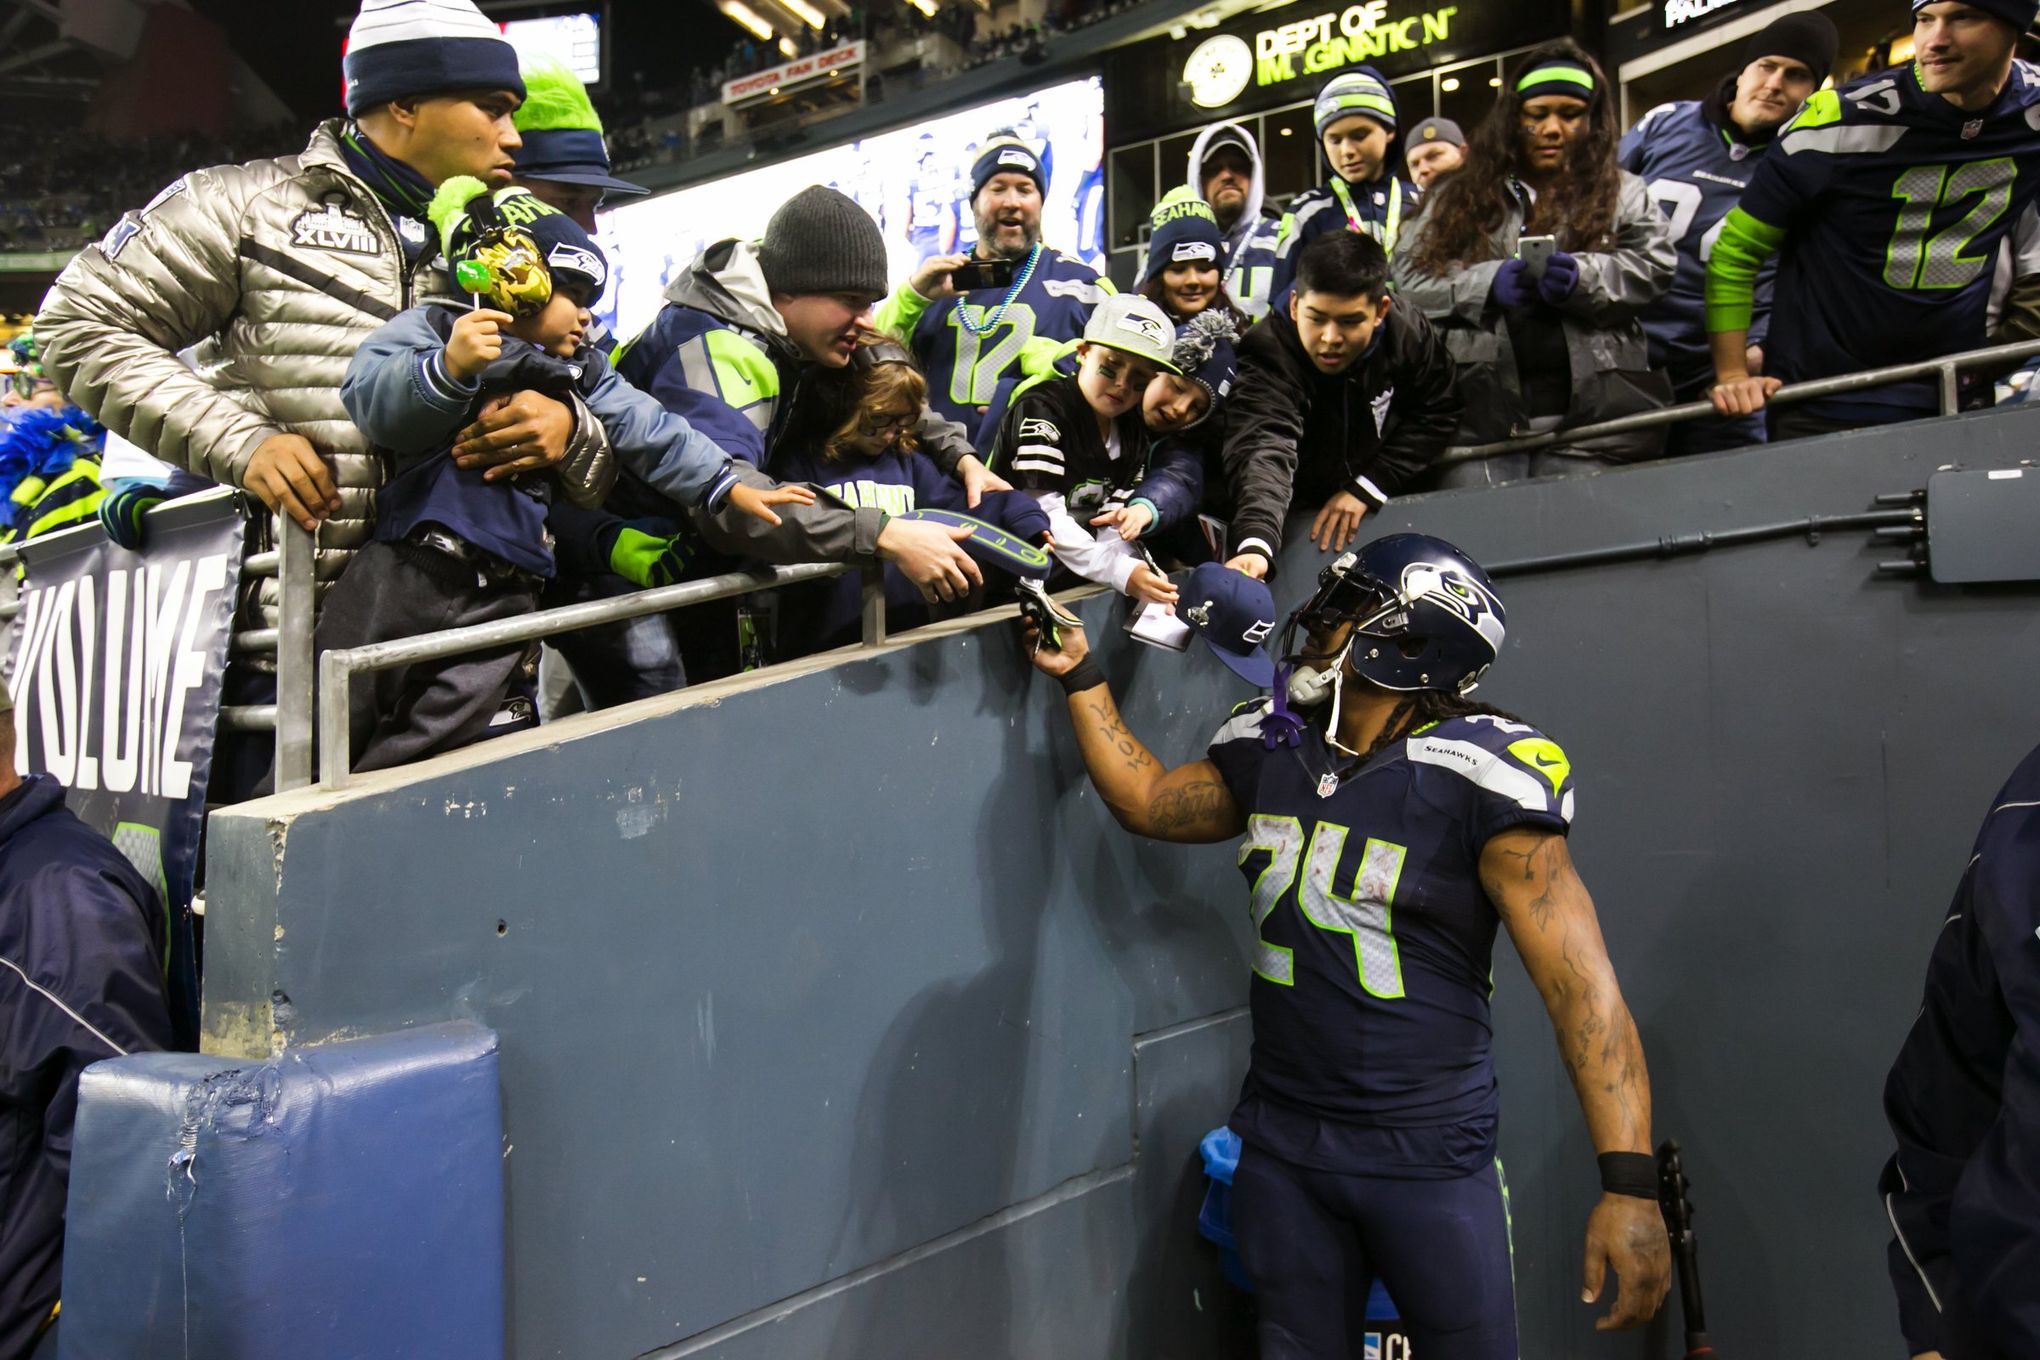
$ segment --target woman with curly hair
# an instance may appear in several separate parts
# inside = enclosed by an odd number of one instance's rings
[[[1671,394],[1665,377],[1649,370],[1647,341],[1637,315],[1668,288],[1678,263],[1671,230],[1639,178],[1620,169],[1616,157],[1619,129],[1608,82],[1598,63],[1574,42],[1562,38],[1534,49],[1504,83],[1494,109],[1472,136],[1462,168],[1435,187],[1396,246],[1392,268],[1398,296],[1420,308],[1445,336],[1466,405],[1456,443],[1472,444],[1595,422],[1665,406]],[[1661,428],[1538,448],[1451,467],[1442,475],[1446,486],[1481,485],[1529,476],[1562,474],[1650,458],[1664,446]],[[1543,236],[1555,238],[1548,260],[1519,257],[1519,240]]]

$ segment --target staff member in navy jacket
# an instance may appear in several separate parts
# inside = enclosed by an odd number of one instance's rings
[[[12,698],[0,685],[0,1017],[0,1219],[0,1360],[54,1356],[66,1199],[78,1079],[84,1067],[105,1058],[168,1048],[173,1036],[164,983],[166,915],[156,893],[114,846],[64,807],[65,789],[49,774],[17,775]]]
[[[2009,1360],[2040,1355],[2040,749],[2030,752],[1992,803],[1930,957],[1922,1006],[1887,1080],[1884,1109],[1898,1145],[1878,1185],[1893,1232],[1887,1260],[1910,1354],[1957,1360]]]

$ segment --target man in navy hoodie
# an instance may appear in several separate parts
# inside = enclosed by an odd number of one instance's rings
[[[157,894],[112,843],[65,808],[65,788],[48,774],[17,775],[12,698],[0,685],[0,1016],[0,1155],[0,1350],[0,1360],[53,1355],[70,1157],[79,1075],[86,1066],[107,1057],[170,1048],[173,1039],[164,983],[166,917]]]

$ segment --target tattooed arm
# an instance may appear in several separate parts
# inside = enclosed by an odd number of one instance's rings
[[[1642,1046],[1605,949],[1592,899],[1573,867],[1563,835],[1519,827],[1491,837],[1480,856],[1480,877],[1544,1002],[1597,1152],[1651,1152],[1651,1099]],[[1670,1283],[1669,1246],[1657,1201],[1604,1192],[1588,1220],[1583,1296],[1590,1303],[1601,1295],[1605,1269],[1614,1267],[1620,1288],[1610,1313],[1596,1322],[1600,1331],[1637,1326],[1658,1312]]]
[[[1215,765],[1206,759],[1167,770],[1125,725],[1107,685],[1102,682],[1067,696],[1068,708],[1090,777],[1114,816],[1127,831],[1159,840],[1188,843],[1207,843],[1228,840],[1242,834],[1246,821]],[[1057,678],[1073,670],[1088,656],[1088,643],[1080,627],[1061,627],[1061,648],[1035,647],[1032,626],[1027,637],[1036,668]]]

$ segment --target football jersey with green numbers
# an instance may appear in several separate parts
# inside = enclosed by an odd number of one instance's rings
[[[1294,1162],[1329,1170],[1413,1176],[1460,1174],[1487,1164],[1493,1153],[1499,1099],[1491,1056],[1492,954],[1499,918],[1479,879],[1479,859],[1488,839],[1515,826],[1565,834],[1575,803],[1569,763],[1561,748],[1530,726],[1487,714],[1430,725],[1360,764],[1334,754],[1317,724],[1302,730],[1297,747],[1268,739],[1268,700],[1241,710],[1213,739],[1208,754],[1248,822],[1238,861],[1248,883],[1255,934],[1250,995],[1254,1039],[1246,1090],[1230,1124],[1242,1137]]]
[[[991,403],[1001,377],[1045,371],[1067,342],[1080,338],[1095,306],[1116,289],[1081,260],[1044,247],[1037,250],[1033,265],[1007,289],[975,289],[958,298],[929,303],[903,286],[878,310],[876,325],[909,345],[927,378],[929,408],[972,431],[978,429],[982,409]]]
[[[1914,66],[1881,71],[1810,98],[1758,166],[1710,256],[1706,295],[1709,330],[1739,329],[1746,320],[1756,261],[1775,250],[1780,256],[1765,371],[1790,383],[1958,352],[1984,345],[1993,260],[2001,240],[2040,188],[2040,69],[2019,61],[1995,103],[1980,113],[1967,112],[1922,88]],[[1893,407],[1930,412],[1937,400],[1931,379],[1814,405],[1825,414],[1883,407],[1880,419],[1896,418]]]

